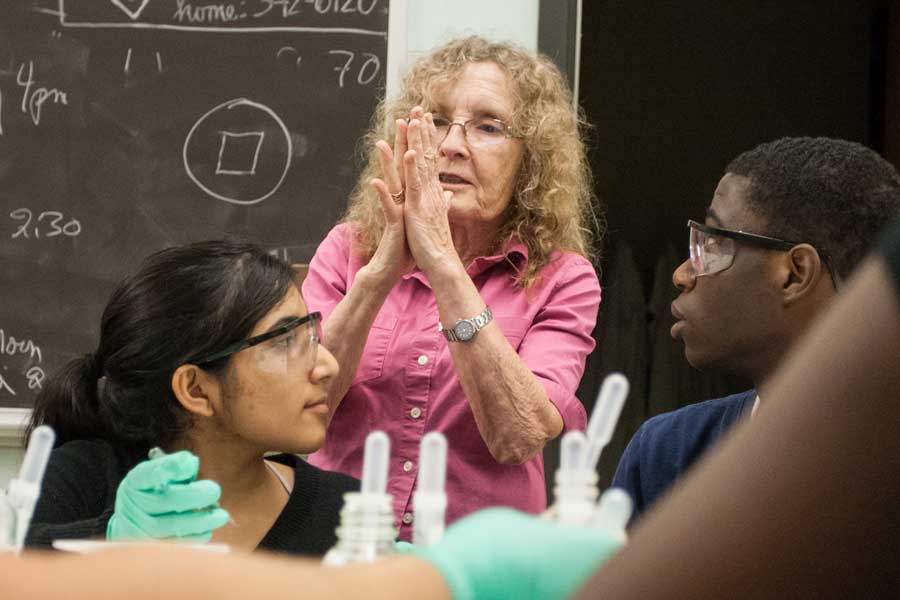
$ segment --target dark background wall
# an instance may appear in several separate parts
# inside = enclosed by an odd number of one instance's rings
[[[634,388],[614,439],[600,463],[601,484],[610,479],[619,456],[634,430],[648,417],[679,406],[750,387],[748,382],[692,371],[667,333],[671,322],[668,304],[676,295],[670,281],[671,270],[687,255],[686,219],[701,218],[725,166],[734,157],[760,143],[784,136],[831,136],[862,142],[896,159],[899,150],[896,136],[897,8],[893,2],[858,0],[701,0],[679,1],[637,0],[584,1],[579,99],[593,125],[591,162],[608,224],[602,265],[604,296],[597,333],[598,349],[591,355],[579,395],[590,410],[603,375],[612,370],[625,371]]]
[[[873,95],[878,93],[874,31],[884,23],[875,23],[872,2],[840,0],[737,1],[705,0],[671,2],[631,0],[584,3],[580,99],[596,131],[596,147],[591,157],[599,191],[608,211],[610,238],[626,239],[642,249],[635,255],[643,271],[649,271],[663,241],[682,241],[686,217],[700,217],[728,160],[757,144],[787,135],[824,135],[866,142],[881,141],[873,130]]]

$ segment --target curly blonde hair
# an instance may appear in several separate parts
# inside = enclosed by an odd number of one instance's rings
[[[363,139],[367,154],[367,163],[351,195],[348,210],[342,220],[352,226],[357,236],[356,252],[369,259],[376,249],[384,228],[384,217],[375,191],[368,182],[381,174],[374,143],[381,139],[393,140],[396,120],[408,117],[411,108],[420,104],[427,111],[436,105],[433,98],[447,85],[453,83],[469,63],[493,62],[502,68],[509,77],[516,107],[510,122],[511,130],[524,141],[524,153],[514,192],[497,239],[497,250],[513,237],[517,237],[527,246],[529,257],[526,268],[515,277],[520,288],[531,287],[555,250],[576,252],[597,264],[599,242],[602,235],[602,222],[593,189],[583,138],[587,125],[580,110],[574,110],[571,93],[561,72],[548,58],[534,55],[510,43],[496,43],[474,36],[452,41],[416,62],[404,78],[401,92],[397,98],[379,103],[369,131]]]

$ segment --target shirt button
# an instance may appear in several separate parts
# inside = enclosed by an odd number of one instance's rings
[[[403,463],[402,468],[404,472],[408,472],[412,470],[413,466],[413,462],[408,460]]]
[[[405,512],[402,517],[402,521],[403,523],[408,525],[412,523],[413,519],[413,515],[409,512]]]
[[[424,366],[428,363],[428,358],[427,356],[423,354],[418,357],[417,361],[419,365]]]
[[[418,407],[413,407],[410,411],[410,415],[413,419],[417,419],[421,416],[422,410]]]

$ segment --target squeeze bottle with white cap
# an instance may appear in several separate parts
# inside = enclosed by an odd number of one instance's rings
[[[337,544],[324,555],[323,564],[327,566],[338,566],[350,563],[372,563],[394,553],[394,540],[398,532],[394,527],[392,496],[386,492],[390,449],[390,440],[383,431],[374,431],[367,436],[365,443],[361,492],[349,492],[344,494],[344,505],[340,513],[341,521],[336,530]]]
[[[8,493],[9,502],[16,512],[16,524],[15,543],[16,551],[20,552],[24,545],[25,538],[36,503],[40,493],[41,484],[49,457],[55,440],[55,433],[51,427],[44,425],[37,427],[32,431],[18,477],[10,481]]]
[[[554,495],[555,499],[556,518],[559,523],[572,526],[584,526],[592,520],[598,495],[597,475],[594,469],[589,469],[587,463],[587,440],[584,433],[578,430],[567,432],[561,440],[560,466],[555,475]]]
[[[619,373],[612,373],[604,379],[589,421],[586,434],[579,431],[566,432],[561,441],[560,465],[555,475],[554,495],[555,499],[554,509],[556,520],[562,524],[572,526],[588,526],[593,522],[599,490],[596,466],[602,450],[609,442],[618,420],[629,389],[628,379]]]

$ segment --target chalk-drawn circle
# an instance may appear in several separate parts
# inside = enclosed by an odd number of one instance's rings
[[[229,203],[241,205],[252,205],[263,201],[276,192],[283,182],[288,172],[293,151],[292,139],[288,128],[273,110],[262,104],[243,98],[237,98],[219,104],[202,115],[192,127],[185,138],[182,154],[184,167],[188,176],[199,188],[212,197]],[[217,132],[222,133],[213,126],[216,121],[221,121],[224,126],[228,124],[228,117],[237,113],[219,114],[223,111],[240,111],[245,113],[249,110],[256,114],[250,116],[261,127],[260,140],[265,130],[273,129],[280,133],[274,150],[268,150],[265,154],[269,156],[276,152],[284,157],[284,167],[267,168],[264,174],[258,176],[255,171],[242,174],[240,194],[235,193],[235,190],[214,189],[218,185],[212,182],[204,183],[203,178],[192,166],[189,157],[189,149],[202,144],[195,138],[205,136],[204,142],[209,142],[212,135]],[[272,141],[265,140],[266,147],[271,147]],[[244,113],[242,121],[248,121],[248,115]],[[223,151],[219,148],[219,161]],[[225,174],[232,175],[235,173],[230,171]],[[260,123],[260,118],[266,122]],[[219,184],[220,189],[225,184]]]

